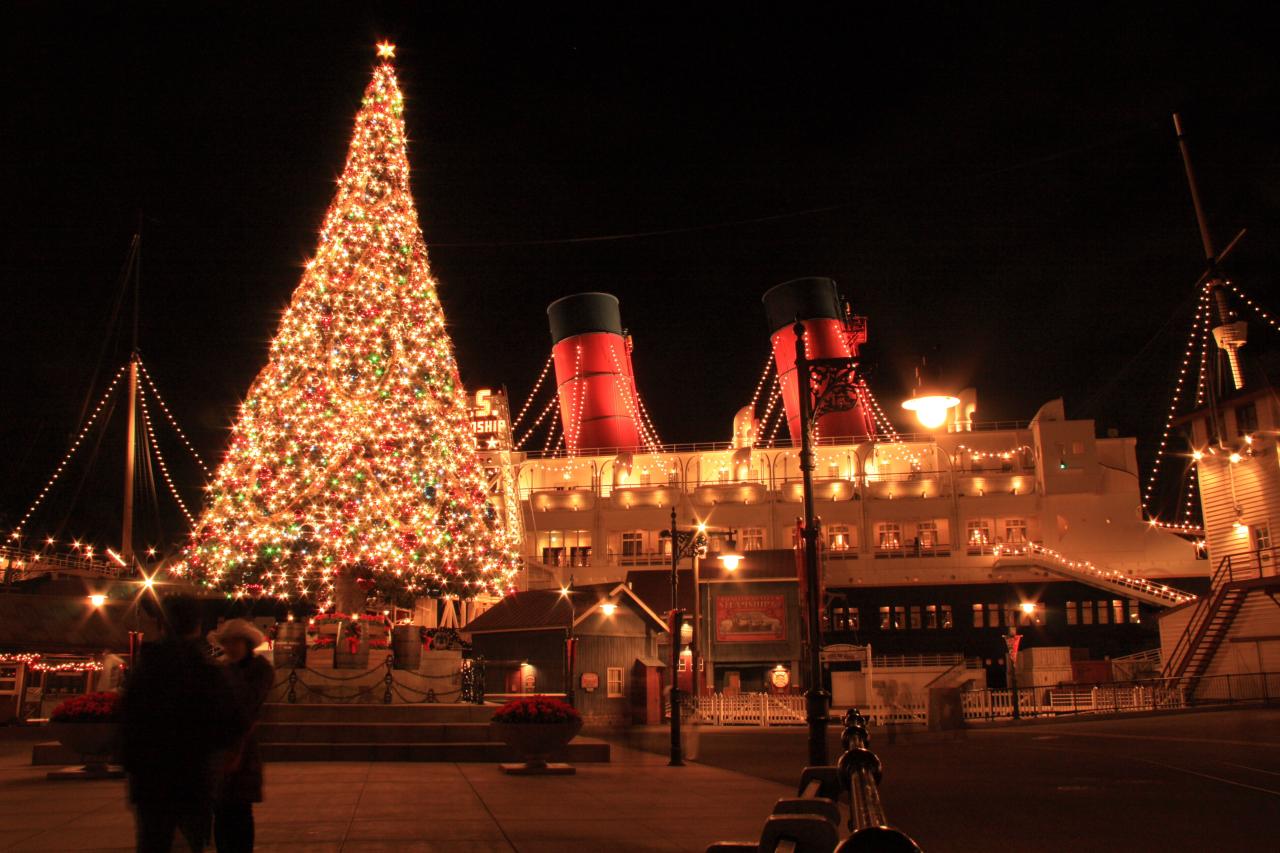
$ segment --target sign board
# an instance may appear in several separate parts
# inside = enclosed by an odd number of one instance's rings
[[[479,450],[511,450],[511,441],[507,400],[503,391],[483,388],[475,391],[472,402],[471,415],[473,429]]]
[[[1022,635],[1020,634],[1014,634],[1004,637],[1007,649],[1008,656],[1011,663],[1016,666],[1018,652]]]
[[[580,678],[580,685],[583,690],[588,692],[592,692],[599,688],[599,678],[598,673],[592,672],[583,672]]]
[[[787,620],[786,597],[782,594],[759,594],[755,595],[720,595],[715,598],[716,641],[720,643],[756,643],[785,641],[787,637]]]
[[[790,685],[791,679],[790,672],[782,668],[776,668],[770,671],[770,680],[773,686],[778,689],[785,689]]]

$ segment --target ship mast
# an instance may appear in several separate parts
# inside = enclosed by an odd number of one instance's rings
[[[134,477],[136,462],[138,376],[138,342],[140,275],[140,231],[134,235],[133,267],[134,277],[134,292],[131,343],[128,377],[128,404],[125,443],[125,460],[121,544],[121,557],[128,567],[132,567],[134,563],[133,545]]]
[[[1216,253],[1201,199],[1180,114],[1174,113],[1172,117],[1206,261],[1206,268],[1197,283],[1197,287],[1205,287],[1212,295],[1216,322],[1212,332],[1216,344],[1225,356],[1234,390],[1242,390],[1245,383],[1239,352],[1247,340],[1247,323],[1238,319],[1228,304],[1223,279],[1219,271],[1219,265],[1235,248],[1245,233],[1244,228],[1235,236],[1220,254]],[[1207,383],[1207,397],[1216,431],[1221,441],[1216,403],[1215,383],[1211,378]]]

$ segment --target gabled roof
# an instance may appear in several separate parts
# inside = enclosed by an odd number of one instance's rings
[[[530,590],[509,595],[464,626],[463,630],[469,634],[505,631],[554,629],[568,630],[571,623],[576,626],[598,610],[601,605],[609,602],[627,605],[660,630],[666,630],[664,621],[624,584],[576,585],[567,596],[559,590]]]

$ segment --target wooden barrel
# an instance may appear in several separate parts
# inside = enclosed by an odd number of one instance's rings
[[[392,630],[392,640],[393,662],[394,668],[400,670],[417,671],[420,667],[422,651],[421,627],[416,625],[397,625]]]
[[[278,625],[273,646],[273,660],[276,668],[300,668],[306,666],[306,626],[304,622],[283,622]]]

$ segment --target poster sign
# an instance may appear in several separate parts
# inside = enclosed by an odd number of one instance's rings
[[[717,597],[715,607],[716,641],[722,643],[753,643],[786,641],[787,635],[786,597],[782,594],[764,594],[760,595],[722,595]]]
[[[582,689],[587,692],[592,692],[599,688],[599,678],[598,673],[592,672],[585,672],[581,674],[580,683]]]

